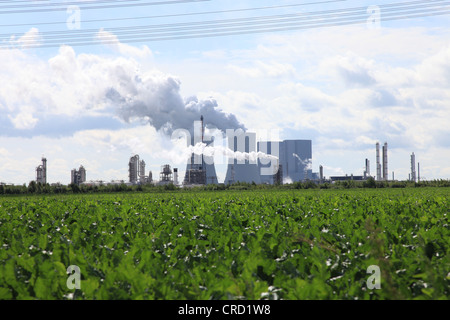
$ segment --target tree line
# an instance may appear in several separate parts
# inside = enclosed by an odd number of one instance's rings
[[[352,180],[344,181],[339,181],[332,183],[328,182],[306,181],[287,184],[273,185],[239,182],[228,185],[223,184],[213,185],[199,186],[188,188],[183,188],[170,184],[162,186],[154,185],[136,185],[130,186],[125,184],[103,185],[78,185],[74,184],[66,185],[53,185],[38,183],[32,180],[28,185],[0,185],[0,195],[16,195],[39,194],[73,194],[96,193],[115,193],[138,192],[171,192],[175,191],[180,192],[210,191],[231,190],[275,190],[279,189],[283,190],[290,189],[343,189],[366,188],[406,188],[429,187],[450,187],[450,180],[441,179],[437,180],[416,182],[408,181],[377,181],[372,178],[362,181],[356,181]]]

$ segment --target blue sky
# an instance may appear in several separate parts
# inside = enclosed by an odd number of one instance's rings
[[[375,174],[375,142],[389,143],[389,173],[400,179],[408,179],[410,155],[414,151],[420,164],[422,177],[428,179],[450,179],[450,128],[450,14],[386,21],[392,13],[390,4],[412,5],[411,1],[234,1],[212,0],[206,1],[112,9],[89,10],[82,8],[99,1],[17,1],[26,10],[37,4],[62,4],[59,11],[0,14],[1,43],[0,58],[0,182],[23,184],[33,180],[42,155],[48,157],[48,182],[70,183],[70,170],[85,165],[88,180],[128,180],[128,159],[135,153],[147,162],[147,169],[158,175],[160,166],[167,163],[179,168],[183,176],[185,167],[180,159],[177,147],[163,131],[169,122],[173,129],[184,128],[201,112],[210,112],[206,122],[217,127],[243,126],[252,131],[279,132],[279,139],[311,139],[313,143],[312,169],[317,173],[319,165],[323,165],[325,176],[345,174],[361,175],[366,157],[371,161],[371,172]],[[121,35],[121,28],[149,25],[165,25],[268,16],[295,14],[370,6],[379,6],[381,19],[379,29],[365,23],[350,25],[190,39],[126,43],[130,36]],[[97,41],[97,45],[71,46],[69,38],[75,32],[86,32],[93,30],[90,41]],[[75,2],[80,8],[80,29],[69,29],[75,15],[66,11],[66,6]],[[54,47],[47,48],[50,30],[61,32],[54,39]],[[416,2],[416,12],[426,12],[428,2]],[[220,182],[225,176],[225,165],[217,165]],[[101,43],[96,35],[115,39],[114,43]],[[24,48],[24,39],[33,39],[34,48]],[[369,19],[370,15],[362,9],[361,20]],[[0,12],[6,11],[5,5],[15,5],[11,2],[0,5]],[[449,8],[450,1],[441,1],[440,5]]]

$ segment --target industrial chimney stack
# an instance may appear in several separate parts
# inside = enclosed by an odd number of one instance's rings
[[[416,177],[415,160],[415,156],[414,151],[411,156],[411,181],[412,181],[416,182]]]
[[[379,181],[381,180],[381,172],[380,155],[380,145],[377,141],[376,146],[376,172],[377,172],[376,176],[376,180]]]
[[[388,158],[387,151],[388,145],[386,141],[385,143],[382,150],[383,158],[383,180],[386,181],[388,180]]]

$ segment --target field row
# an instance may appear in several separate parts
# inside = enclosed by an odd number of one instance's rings
[[[0,299],[249,299],[448,299],[450,292],[449,188],[424,188],[419,190],[312,190],[184,193],[41,196],[0,198]],[[67,268],[73,265],[80,267],[81,289],[69,289]],[[369,266],[379,267],[380,275],[368,273]],[[380,285],[380,290],[370,285],[373,280]]]

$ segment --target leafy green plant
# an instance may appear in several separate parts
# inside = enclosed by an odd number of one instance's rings
[[[448,188],[321,189],[307,190],[227,190],[210,192],[198,190],[159,193],[95,194],[6,197],[0,198],[0,299],[381,299],[449,299],[450,244]],[[366,271],[373,264],[381,268],[381,290],[369,290],[365,284],[369,276]],[[81,269],[81,289],[70,290],[67,286],[67,268],[75,264]]]

